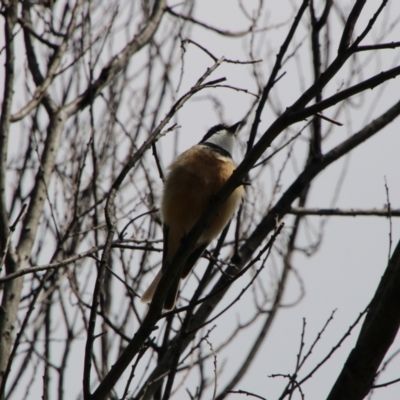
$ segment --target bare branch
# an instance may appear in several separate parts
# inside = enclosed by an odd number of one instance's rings
[[[191,39],[186,39],[182,40],[182,46],[186,43],[190,43],[196,46],[206,53],[215,63],[218,59],[218,57],[214,56],[210,51],[203,46]],[[262,62],[262,60],[255,60],[245,61],[231,60],[224,58],[224,62],[228,63],[239,64],[253,64]]]
[[[390,217],[388,216],[399,217],[400,215],[400,209],[394,210],[383,209],[379,210],[379,209],[366,210],[360,209],[328,209],[320,208],[322,209],[312,208],[290,208],[289,214],[306,216],[306,215],[329,216],[350,216],[354,217],[359,216],[371,216]]]
[[[227,30],[223,30],[205,23],[197,20],[192,17],[176,13],[171,7],[167,7],[166,11],[173,16],[184,20],[189,21],[206,29],[214,32],[220,35],[231,37],[240,37],[249,34],[253,32],[260,32],[265,31],[271,29],[271,27],[261,28],[255,29],[251,25],[247,30],[236,32],[232,32]]]
[[[91,400],[104,399],[107,395],[133,358],[151,333],[156,323],[160,318],[165,298],[170,284],[173,280],[176,274],[164,274],[155,294],[149,310],[144,321],[133,339],[98,387],[91,397]],[[112,239],[115,233],[114,200],[119,188],[126,176],[143,154],[158,138],[159,134],[176,112],[192,95],[205,88],[209,87],[217,81],[203,83],[212,72],[225,60],[221,58],[210,68],[198,80],[191,90],[179,99],[173,106],[167,115],[158,126],[141,147],[130,159],[114,182],[106,204],[106,217],[108,228],[108,232],[107,239],[103,253],[101,263],[103,267],[107,264],[111,248]],[[92,333],[94,329],[97,304],[102,277],[99,274],[94,293],[91,315]],[[91,354],[92,342],[88,339],[86,350],[86,359],[90,360]],[[179,274],[180,269],[175,266],[174,271]]]
[[[338,49],[338,54],[341,54],[348,50],[355,26],[363,8],[367,0],[357,0],[354,5],[350,13],[345,25],[340,43]]]
[[[328,397],[328,400],[351,398],[355,400],[364,398],[372,388],[375,375],[387,351],[395,338],[400,326],[400,309],[395,305],[400,303],[400,293],[398,289],[400,282],[400,242],[399,242],[388,264],[386,271],[372,300],[369,306],[367,315],[360,332],[358,339]]]
[[[253,393],[247,391],[241,390],[233,391],[233,390],[228,393],[230,393],[245,394],[247,398],[247,396],[253,397],[262,400],[267,400],[266,398]]]
[[[2,251],[2,253],[0,259],[0,273],[2,270],[2,268],[6,258],[9,248],[11,237],[14,232],[19,221],[22,220],[26,212],[26,204],[24,204],[20,212],[12,225],[9,229],[9,232],[7,236],[6,242]]]
[[[276,61],[267,84],[264,89],[257,108],[255,117],[252,126],[247,145],[247,153],[253,147],[257,132],[259,124],[261,120],[261,114],[264,109],[265,104],[268,98],[270,91],[277,81],[277,77],[279,72],[281,68],[283,58],[286,53],[296,31],[302,17],[308,5],[309,0],[303,0],[302,4],[299,9],[290,29],[284,42],[281,47],[279,52],[276,58]]]
[[[0,279],[0,284],[23,276],[28,274],[55,269],[66,266],[84,258],[92,255],[105,247],[101,244],[100,246],[96,246],[82,253],[71,256],[64,259],[60,261],[56,261],[56,262],[44,265],[28,267],[28,268],[21,269]]]
[[[371,45],[357,46],[356,51],[356,52],[369,51],[375,50],[390,49],[395,49],[399,47],[400,47],[400,42],[393,42],[389,43],[385,43],[373,45]]]
[[[400,101],[385,109],[389,96],[396,97],[395,86],[388,81],[400,74],[397,53],[400,43],[392,40],[398,34],[400,18],[387,0],[378,1],[370,16],[364,14],[366,1],[354,0],[349,7],[333,0],[288,2],[278,9],[265,1],[243,2],[224,10],[226,18],[214,18],[200,0],[191,1],[168,7],[165,0],[130,2],[48,0],[26,1],[9,0],[0,6],[0,18],[5,31],[1,54],[4,76],[0,122],[0,259],[5,269],[0,280],[0,397],[69,398],[83,396],[85,400],[126,398],[163,400],[184,394],[192,399],[241,397],[269,398],[269,391],[240,391],[240,380],[257,365],[257,355],[286,307],[295,307],[305,294],[313,295],[313,282],[303,282],[300,268],[308,258],[294,256],[300,251],[311,257],[324,243],[328,216],[373,216],[390,219],[394,231],[400,211],[393,202],[375,209],[361,207],[354,196],[354,208],[338,208],[335,203],[346,186],[330,182],[330,190],[314,193],[313,184],[323,170],[342,158],[340,172],[334,167],[328,177],[341,183],[362,155],[362,151],[348,163],[352,151],[376,134],[391,131],[390,123],[400,115]],[[246,154],[223,189],[213,194],[194,230],[185,233],[181,246],[160,284],[149,308],[137,299],[161,263],[163,211],[159,206],[165,167],[203,128],[237,118],[239,113],[249,122],[248,138],[238,135],[240,147],[234,156]],[[201,236],[237,185],[245,186],[246,196],[234,220],[203,255],[200,264],[182,284],[175,310],[163,312],[164,294]],[[353,350],[350,367],[357,366],[368,353],[373,371],[393,332],[398,310],[383,320],[387,295],[394,274],[393,258],[370,307],[359,342],[365,351]],[[282,398],[305,398],[303,384],[314,385],[311,374],[333,360],[336,342],[326,357],[318,359],[302,379],[300,374],[320,343],[323,328],[307,349],[304,318],[302,331],[284,332],[300,336],[293,373],[270,373],[284,380]],[[218,347],[210,349],[211,337],[206,325],[227,318]],[[71,358],[81,364],[84,384],[80,391],[71,380]],[[369,333],[385,329],[374,325],[387,325],[381,349],[370,351],[369,346],[380,347]],[[393,370],[394,352],[373,376],[372,390],[380,372]],[[375,168],[386,168],[396,152],[393,145],[382,165],[377,154]],[[252,330],[256,329],[239,355],[231,351]],[[348,327],[337,321],[340,343],[348,334]],[[270,25],[281,18],[283,10],[292,17],[283,23]],[[370,379],[360,367],[356,372],[365,383]],[[291,277],[295,290],[284,296]],[[231,59],[217,57],[228,48]],[[225,368],[225,362],[235,362],[236,370]],[[224,63],[223,75],[211,75]],[[82,337],[86,339],[85,353],[80,353]],[[198,69],[211,58],[210,68]],[[380,173],[392,179],[393,170]],[[199,76],[190,84],[190,72]]]
[[[89,86],[84,93],[79,96],[74,100],[64,107],[68,116],[71,116],[87,107],[99,95],[102,90],[127,64],[132,56],[137,52],[151,40],[160,24],[162,17],[163,17],[166,5],[166,0],[157,0],[153,8],[153,12],[150,18],[146,23],[143,28],[119,54],[109,61],[107,65],[102,70],[99,77],[94,82],[89,84]]]

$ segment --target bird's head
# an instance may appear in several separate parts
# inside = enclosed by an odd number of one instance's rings
[[[200,142],[201,143],[211,143],[222,148],[230,154],[232,154],[234,146],[236,139],[236,134],[245,123],[245,121],[240,121],[231,126],[224,124],[219,124],[209,129],[209,130]]]

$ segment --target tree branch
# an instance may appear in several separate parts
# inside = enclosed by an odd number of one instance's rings
[[[275,85],[277,76],[281,68],[283,58],[286,53],[296,31],[302,17],[308,5],[309,0],[303,0],[302,4],[299,9],[285,40],[281,47],[279,52],[276,57],[276,60],[269,79],[264,89],[258,105],[256,111],[254,119],[249,136],[247,147],[247,154],[253,146],[256,136],[259,124],[261,121],[261,115],[263,111],[270,92],[273,86]]]
[[[303,191],[317,175],[332,163],[379,131],[400,114],[400,101],[385,113],[348,139],[333,149],[320,159],[308,164],[304,170],[285,192],[277,203],[261,221],[245,242],[240,248],[238,257],[235,259],[235,263],[227,269],[210,291],[216,294],[201,304],[199,308],[193,317],[188,328],[190,334],[185,336],[181,348],[185,349],[193,339],[198,327],[202,326],[206,323],[207,319],[222,299],[228,289],[227,280],[227,276],[235,276],[247,263],[268,234],[275,228],[277,220],[281,220],[291,209],[291,205],[300,195]],[[163,376],[170,367],[170,363],[173,353],[169,349],[151,374],[155,381],[157,377]],[[172,262],[175,268],[180,261],[179,257],[183,254],[182,249],[186,243],[184,243],[178,251]],[[188,240],[200,223],[200,221],[186,238]],[[200,219],[203,223],[208,214],[206,211]],[[216,197],[217,200],[226,187],[226,185]],[[172,344],[179,338],[175,337],[171,341]],[[226,289],[221,290],[222,286]],[[235,172],[231,180],[235,176]],[[248,155],[245,160],[250,156]]]
[[[169,287],[175,277],[175,273],[165,273],[162,277],[152,301],[148,312],[140,327],[126,348],[90,398],[92,400],[100,400],[106,398],[108,394],[126,368],[143,345],[145,341],[153,330],[156,323],[159,319],[161,315],[165,298]],[[191,90],[179,99],[173,106],[167,115],[158,126],[141,147],[131,158],[125,166],[113,184],[107,200],[105,211],[108,230],[106,242],[101,261],[101,269],[107,264],[111,248],[112,241],[116,228],[116,223],[114,213],[114,200],[120,186],[128,173],[142,156],[145,151],[158,139],[161,131],[175,114],[192,95],[218,81],[203,83],[219,65],[223,62],[224,58],[220,58],[212,67],[208,69],[196,83]],[[92,333],[94,330],[99,293],[102,279],[101,272],[99,272],[93,297],[93,301],[90,320]],[[91,347],[94,341],[89,336],[89,330],[86,351],[86,357],[90,357]],[[176,274],[180,272],[180,269],[183,265],[183,261],[180,266],[175,266],[174,270]],[[86,364],[85,369],[89,368]],[[184,255],[187,258],[189,254]]]
[[[112,59],[109,62],[102,70],[97,80],[89,84],[88,88],[84,92],[71,102],[64,107],[68,117],[82,110],[89,105],[119,72],[123,70],[133,55],[143,47],[152,39],[158,28],[165,11],[166,4],[166,0],[156,0],[153,8],[153,12],[150,18],[144,25],[144,27],[121,52]]]
[[[360,209],[341,209],[337,208],[333,209],[303,208],[295,207],[297,208],[291,208],[288,214],[307,216],[311,215],[318,216],[350,216],[354,217],[359,216],[368,216],[391,217],[389,216],[400,217],[400,209],[389,210],[385,209],[372,209],[368,210]]]
[[[373,385],[376,373],[385,355],[396,336],[400,326],[400,241],[399,241],[377,290],[370,304],[368,312],[357,341],[346,362],[327,399],[330,400],[359,400],[364,399]]]

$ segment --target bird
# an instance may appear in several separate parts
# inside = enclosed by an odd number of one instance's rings
[[[236,169],[232,156],[238,130],[245,124],[243,120],[233,125],[219,124],[209,129],[201,141],[178,156],[169,167],[165,179],[160,210],[163,227],[163,254],[162,267],[141,298],[142,303],[147,303],[151,301],[162,276],[179,247],[182,239],[195,225],[204,211],[208,208],[211,199],[215,196]],[[174,309],[179,291],[180,281],[188,276],[196,262],[213,239],[217,237],[231,219],[242,200],[245,194],[244,187],[239,185],[221,207],[211,224],[206,228],[196,243],[194,250],[188,258],[181,272],[172,283],[165,299],[163,309],[167,311]]]

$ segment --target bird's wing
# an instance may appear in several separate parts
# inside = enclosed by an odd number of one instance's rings
[[[183,279],[187,277],[191,271],[194,266],[194,265],[201,256],[204,251],[207,247],[209,243],[208,242],[202,244],[194,250],[188,258],[186,263],[182,271],[181,278]]]
[[[208,245],[208,243],[202,244],[193,251],[189,257],[182,271],[181,276],[177,275],[171,285],[165,300],[164,307],[165,310],[170,310],[174,309],[178,295],[180,283],[180,280],[187,277],[191,271],[194,265],[205,249]]]
[[[177,275],[174,280],[171,284],[164,303],[164,307],[163,308],[168,311],[174,309],[175,307],[176,302],[180,284],[180,277],[181,276]]]
[[[170,230],[168,225],[164,223],[163,228],[163,249],[162,266],[162,270],[166,269],[165,268],[167,258],[168,248],[168,242],[169,242],[168,238],[169,232]]]

